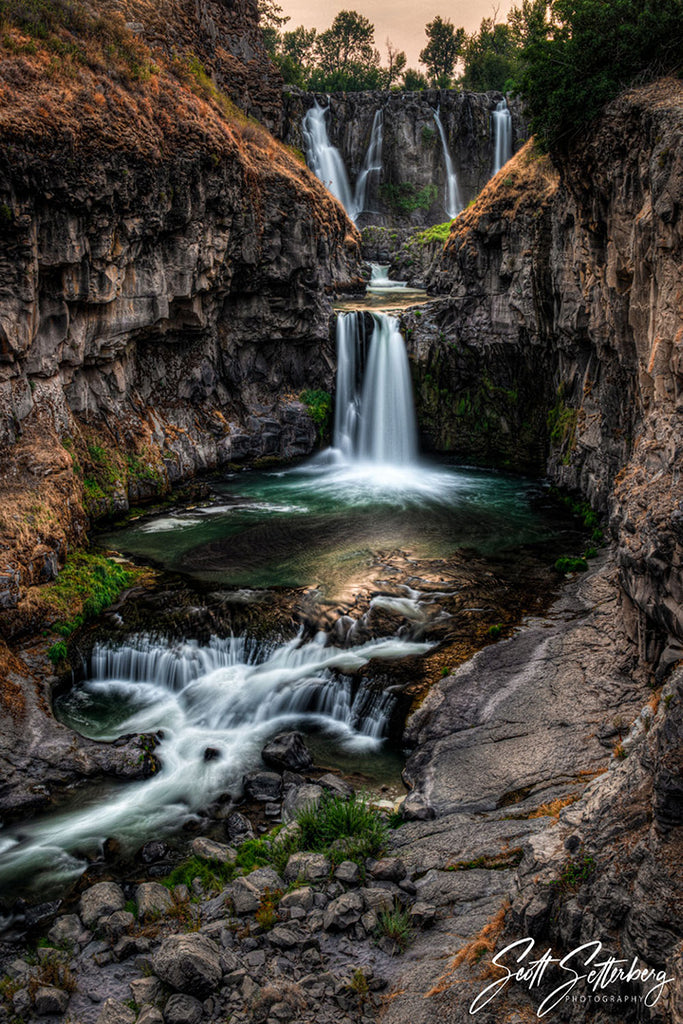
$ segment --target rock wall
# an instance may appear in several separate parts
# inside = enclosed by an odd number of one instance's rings
[[[664,81],[630,93],[611,105],[593,132],[556,169],[528,148],[513,161],[505,178],[490,184],[474,207],[459,218],[429,274],[430,286],[444,294],[440,302],[406,318],[421,420],[432,446],[499,462],[545,455],[546,474],[606,514],[617,572],[614,591],[592,599],[585,615],[565,620],[576,648],[560,662],[578,676],[573,683],[552,684],[537,741],[569,691],[575,706],[592,687],[611,697],[614,712],[604,722],[590,714],[591,740],[612,748],[608,772],[598,775],[575,804],[558,793],[559,820],[523,843],[521,864],[508,894],[511,903],[475,937],[487,954],[523,936],[563,954],[585,942],[602,941],[608,954],[637,959],[669,979],[656,1006],[641,999],[622,1005],[633,989],[616,985],[622,1004],[567,1000],[558,1012],[572,1022],[621,1020],[663,1022],[679,1019],[681,1004],[681,829],[683,825],[683,743],[680,665],[683,635],[680,451],[683,438],[681,415],[683,135],[683,87],[679,81]],[[533,623],[511,642],[489,650],[495,665],[486,667],[486,651],[434,689],[407,729],[418,746],[407,767],[414,816],[462,815],[473,798],[457,765],[458,751],[473,742],[476,758],[485,758],[493,744],[467,738],[472,723],[518,733],[529,712],[500,711],[507,701],[536,700],[553,673],[546,671],[534,682],[536,658],[525,648],[538,633],[543,658],[552,650],[553,617],[540,628]],[[430,1008],[464,1022],[469,1002],[485,985],[466,949],[426,995],[439,998]],[[536,997],[511,986],[485,1020],[528,1014],[559,980],[552,975]],[[477,774],[477,786],[498,784],[511,765],[496,737],[495,764]],[[419,999],[388,1015],[392,1023],[422,1019]],[[522,776],[512,799],[517,813],[532,790]],[[643,680],[655,691],[634,719],[634,709],[645,694]],[[494,670],[501,672],[500,687],[487,699]],[[593,631],[592,620],[610,608],[607,620]],[[534,755],[529,748],[519,762],[525,772]],[[562,760],[560,772],[571,774],[572,757]],[[546,761],[549,765],[561,746],[555,741]],[[486,703],[480,720],[476,719],[477,700]],[[552,803],[540,809],[551,818]]]
[[[612,105],[592,135],[557,171],[528,146],[509,166],[506,176],[489,184],[475,206],[459,217],[427,280],[431,288],[447,296],[437,307],[409,325],[421,418],[433,447],[468,452],[467,429],[487,436],[490,455],[503,456],[511,429],[519,462],[546,445],[548,475],[558,483],[581,494],[609,517],[627,598],[633,605],[633,629],[641,635],[644,656],[652,663],[661,655],[665,636],[678,638],[662,664],[679,659],[677,641],[683,639],[683,611],[677,578],[682,550],[678,508],[683,496],[677,465],[683,434],[680,415],[682,321],[680,197],[683,193],[683,154],[680,131],[683,108],[683,90],[677,81],[666,81],[627,95]],[[521,381],[542,412],[531,425],[518,401],[522,396]],[[475,397],[471,376],[480,373]]]
[[[444,205],[446,173],[443,151],[434,117],[438,107],[465,205],[478,194],[492,175],[494,163],[492,112],[503,97],[500,93],[463,93],[450,90],[429,90],[413,93],[375,92],[310,94],[286,87],[283,96],[282,139],[304,152],[301,124],[305,113],[316,102],[325,107],[329,105],[328,132],[331,143],[339,149],[353,185],[363,165],[376,111],[382,109],[384,117],[382,174],[372,182],[368,206],[371,211],[359,217],[359,226],[368,223],[390,226],[424,226],[447,221]],[[519,105],[512,101],[513,149],[517,149],[528,136]],[[425,196],[415,209],[401,208],[397,194],[391,200],[391,190],[407,186],[404,202],[406,208],[418,201],[421,191]],[[435,196],[428,190],[436,185]]]
[[[86,518],[119,511],[203,470],[258,457],[290,457],[308,453],[316,444],[316,429],[299,396],[304,388],[332,388],[335,350],[330,337],[330,292],[356,275],[358,237],[343,211],[312,174],[265,130],[232,107],[212,83],[177,76],[164,65],[143,85],[82,72],[78,90],[6,60],[0,63],[0,87],[5,101],[0,118],[0,460],[5,502],[0,569],[0,605],[14,607],[31,584],[52,579],[70,543],[82,539]]]

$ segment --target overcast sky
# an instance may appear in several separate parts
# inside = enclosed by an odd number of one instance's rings
[[[418,54],[425,44],[425,25],[437,15],[451,20],[456,27],[462,25],[469,33],[478,27],[482,18],[491,16],[495,5],[489,0],[448,0],[444,3],[437,0],[341,0],[334,2],[327,0],[279,0],[284,12],[291,19],[284,29],[289,30],[301,24],[321,30],[328,28],[339,10],[346,9],[355,10],[369,18],[375,26],[375,41],[384,61],[386,54],[385,42],[388,36],[394,45],[406,52],[409,66],[418,67]],[[515,0],[500,0],[497,20],[504,21]]]

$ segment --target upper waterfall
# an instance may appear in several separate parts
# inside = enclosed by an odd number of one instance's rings
[[[440,105],[434,112],[434,117],[438,130],[443,149],[446,171],[446,183],[445,212],[451,220],[463,209],[463,205],[459,189],[457,178],[440,115]]]
[[[331,144],[328,136],[326,118],[330,106],[322,108],[315,99],[313,106],[305,114],[302,123],[302,130],[307,162],[316,175],[342,204],[353,221],[368,207],[369,190],[373,175],[379,175],[382,169],[383,115],[381,108],[375,111],[369,143],[354,189],[352,189],[343,159],[338,149]]]
[[[494,160],[493,175],[497,173],[512,156],[512,117],[506,100],[502,99],[497,105],[492,115],[494,134]]]

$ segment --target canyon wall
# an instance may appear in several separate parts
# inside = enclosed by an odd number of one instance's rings
[[[465,205],[479,193],[493,172],[494,159],[492,113],[503,96],[495,92],[478,94],[448,90],[429,90],[411,93],[390,91],[322,94],[308,94],[288,86],[283,93],[282,139],[304,152],[302,121],[306,112],[316,102],[323,107],[329,106],[328,131],[330,142],[339,150],[353,185],[361,169],[370,140],[376,110],[384,112],[382,175],[373,177],[368,204],[369,212],[359,218],[359,225],[370,224],[399,227],[430,225],[448,220],[444,205],[446,174],[443,150],[434,116],[438,107]],[[518,148],[527,135],[519,104],[511,101],[513,149]]]
[[[41,74],[37,58],[6,58],[0,65],[3,106],[0,122],[0,449],[4,498],[0,576],[0,607],[15,608],[32,584],[53,579],[70,543],[83,539],[86,519],[118,512],[204,470],[259,457],[289,458],[308,453],[316,444],[316,429],[300,396],[305,389],[332,388],[335,348],[330,336],[331,291],[355,277],[359,238],[339,205],[300,161],[236,108],[204,74],[161,64],[144,82],[80,70],[78,84]],[[10,613],[2,618],[10,634],[16,626]]]
[[[438,304],[406,319],[424,435],[431,447],[510,464],[543,463],[552,481],[583,495],[595,508],[608,514],[627,598],[632,604],[648,661],[658,660],[666,637],[678,638],[663,663],[680,658],[678,640],[683,640],[683,611],[678,580],[682,538],[678,521],[683,494],[678,467],[682,440],[680,407],[683,294],[680,285],[683,152],[681,144],[682,86],[673,79],[633,92],[613,104],[592,135],[556,168],[528,145],[484,191],[477,203],[456,220],[446,243],[427,275],[429,287],[444,297]]]

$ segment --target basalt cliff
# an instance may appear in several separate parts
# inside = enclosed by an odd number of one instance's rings
[[[122,5],[130,22],[125,25],[116,5],[99,5],[99,34],[109,33],[122,57],[112,71],[99,49],[98,22],[93,22],[78,57],[51,72],[50,58],[17,29],[0,65],[0,181],[1,349],[3,532],[0,590],[5,636],[25,626],[25,616],[13,613],[32,585],[53,579],[69,545],[83,540],[87,519],[123,510],[204,470],[259,457],[291,457],[311,451],[317,431],[299,396],[304,389],[332,386],[335,354],[329,340],[330,292],[357,275],[358,238],[343,211],[301,161],[231,101],[219,84],[230,81],[250,109],[274,119],[278,112],[271,71],[257,36],[255,7],[206,2],[190,17],[184,6]],[[82,40],[86,29],[59,28],[66,39]]]

